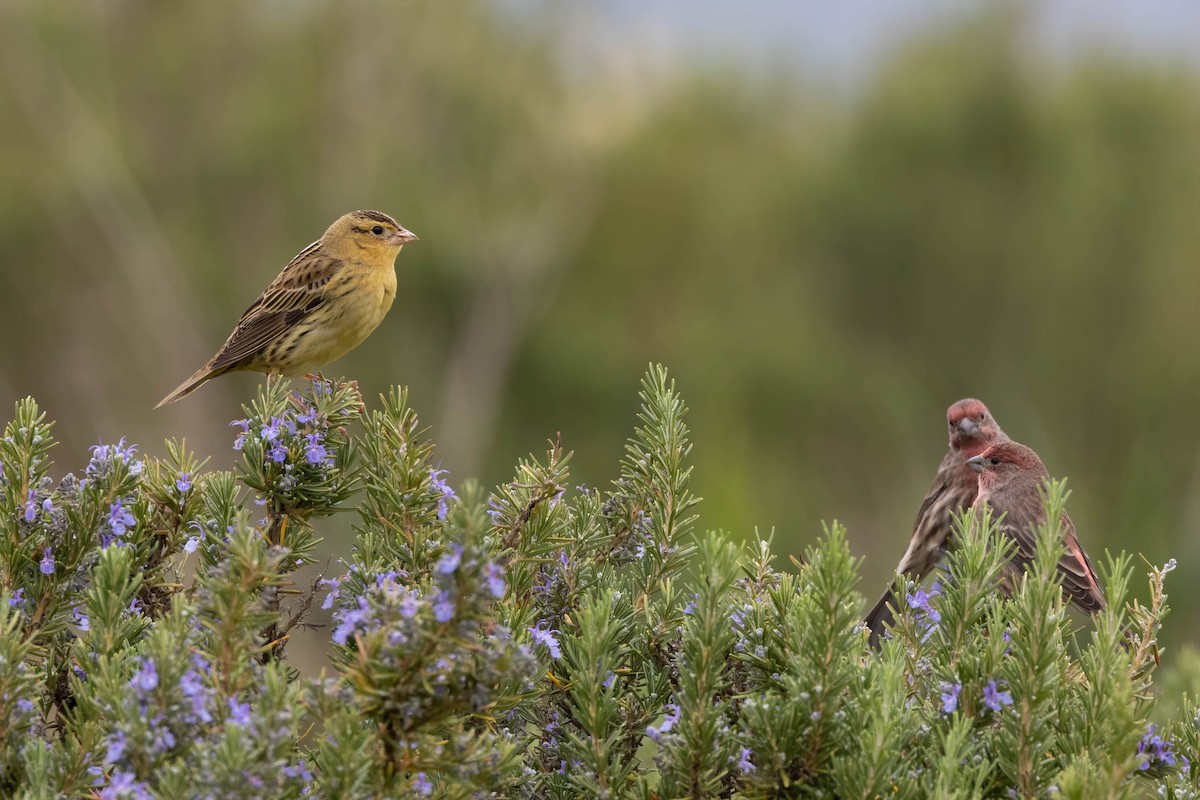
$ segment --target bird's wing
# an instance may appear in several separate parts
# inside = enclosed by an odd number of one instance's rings
[[[1073,524],[1068,515],[1064,512],[1061,525],[1062,537],[1066,550],[1056,566],[1068,599],[1090,614],[1096,613],[1105,607],[1105,599],[1090,561],[1080,545],[1076,536]],[[1035,550],[1035,536],[1033,528],[1042,521],[1044,512],[1040,496],[1030,499],[1029,505],[1009,509],[1000,523],[1001,531],[1017,543],[1017,549],[1011,564],[1024,573],[1031,568]]]
[[[960,459],[951,451],[943,460],[938,472],[918,511],[910,541],[896,569],[897,575],[908,575],[918,582],[937,565],[947,547],[952,531],[951,513],[970,506],[974,499],[977,488],[974,481],[963,481],[958,471],[961,467]],[[871,645],[876,646],[885,626],[894,620],[893,610],[898,602],[895,596],[898,586],[897,578],[883,594],[863,621],[871,633]]]
[[[289,329],[293,327],[324,303],[327,297],[325,289],[344,262],[340,259],[319,255],[310,246],[292,261],[244,313],[235,329],[213,360],[211,367],[215,370],[234,366],[252,359]]]

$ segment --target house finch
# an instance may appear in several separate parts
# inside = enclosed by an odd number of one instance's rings
[[[251,370],[278,375],[298,375],[310,372],[342,356],[362,342],[381,322],[395,298],[397,286],[394,262],[403,245],[418,238],[387,215],[377,211],[355,211],[336,220],[318,240],[300,252],[251,305],[216,355],[159,403],[158,407],[179,400],[212,378],[230,371]]]
[[[965,461],[981,453],[994,444],[1009,440],[981,401],[969,398],[958,401],[948,408],[949,449],[942,461],[935,479],[919,509],[909,544],[896,569],[897,575],[908,575],[918,582],[937,565],[950,542],[953,512],[971,507],[978,489],[978,476]],[[893,606],[897,583],[895,579],[864,620],[870,632],[870,644],[876,648],[885,626],[893,620]]]
[[[1044,464],[1031,448],[1012,441],[997,444],[982,453],[967,460],[968,467],[978,473],[979,491],[972,508],[981,509],[985,503],[992,508],[993,519],[999,518],[1000,531],[1016,543],[1017,549],[1005,572],[1007,585],[1029,568],[1034,557],[1036,544],[1034,528],[1045,521],[1045,508],[1039,488],[1050,478]],[[1079,543],[1069,516],[1063,512],[1060,529],[1063,543],[1066,549],[1057,566],[1068,600],[1091,615],[1105,608],[1106,601],[1089,559]]]

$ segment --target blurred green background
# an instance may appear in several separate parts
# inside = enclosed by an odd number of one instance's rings
[[[660,48],[626,4],[311,2],[4,2],[0,14],[0,404],[33,393],[59,425],[58,470],[79,469],[91,444],[125,435],[157,455],[165,436],[180,436],[220,468],[234,464],[229,425],[260,380],[252,374],[222,378],[174,407],[152,413],[153,404],[211,355],[247,305],[287,261],[340,214],[359,207],[385,210],[422,237],[399,256],[400,294],[389,318],[369,341],[326,372],[356,377],[369,398],[396,382],[406,384],[455,482],[472,475],[492,484],[507,479],[515,461],[561,431],[579,484],[610,481],[635,420],[637,380],[650,360],[668,364],[690,405],[703,525],[745,536],[774,529],[781,551],[796,552],[818,537],[821,519],[845,521],[872,601],[904,548],[917,507],[945,449],[944,407],[964,395],[984,398],[1008,433],[1038,450],[1055,476],[1070,476],[1072,515],[1092,555],[1119,548],[1181,561],[1176,587],[1200,579],[1200,431],[1193,423],[1200,394],[1200,134],[1200,78],[1195,64],[1153,47],[1039,47],[1036,4],[924,16],[885,52],[843,53],[850,78],[835,80],[750,40]],[[1200,612],[1179,590],[1165,640],[1200,639]]]

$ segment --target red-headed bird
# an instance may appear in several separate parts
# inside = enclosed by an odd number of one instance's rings
[[[942,461],[935,479],[919,509],[909,544],[896,569],[897,576],[908,575],[918,582],[937,565],[951,542],[953,512],[970,508],[975,500],[979,483],[978,474],[965,462],[997,443],[1009,441],[985,405],[977,399],[967,398],[954,403],[948,408],[946,417],[949,431],[949,449]],[[870,632],[870,644],[877,647],[885,626],[894,619],[893,607],[898,583],[895,579],[864,620]]]
[[[1035,555],[1036,539],[1034,529],[1045,521],[1046,513],[1040,489],[1050,477],[1046,468],[1035,452],[1025,445],[1010,441],[995,445],[982,453],[967,460],[967,465],[978,474],[979,490],[972,509],[981,509],[985,503],[992,508],[993,519],[999,518],[1000,531],[1016,543],[1017,549],[1005,572],[1006,585],[1012,586],[1021,573],[1029,569]],[[1070,517],[1063,512],[1060,529],[1063,543],[1066,549],[1057,566],[1063,582],[1063,589],[1069,601],[1090,614],[1095,614],[1105,607],[1106,601],[1089,558],[1079,543]]]

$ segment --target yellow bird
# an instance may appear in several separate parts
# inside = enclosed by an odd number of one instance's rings
[[[384,213],[366,210],[349,213],[336,220],[318,240],[300,252],[243,314],[237,326],[214,357],[160,402],[156,408],[181,399],[212,378],[230,371],[251,370],[274,375],[292,376],[310,373],[354,349],[380,324],[393,302],[398,288],[394,263],[403,245],[419,238]]]

